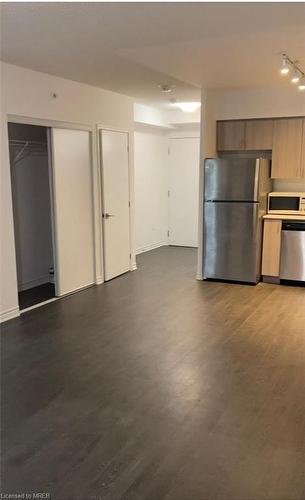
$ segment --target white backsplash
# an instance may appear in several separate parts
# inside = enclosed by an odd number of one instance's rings
[[[278,179],[274,179],[273,182],[273,191],[278,192],[305,192],[305,180],[298,179],[292,180]]]

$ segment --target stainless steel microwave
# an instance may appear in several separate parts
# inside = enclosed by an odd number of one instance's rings
[[[268,213],[275,214],[305,215],[305,192],[271,192],[268,196]]]

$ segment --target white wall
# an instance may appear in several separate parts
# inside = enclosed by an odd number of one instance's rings
[[[188,124],[185,124],[178,126],[173,130],[168,131],[168,137],[172,139],[177,138],[189,138],[191,137],[196,138],[200,138],[200,123],[192,123]]]
[[[16,253],[17,263],[18,287],[19,291],[27,289],[49,281],[49,268],[53,266],[52,234],[48,163],[47,151],[38,155],[30,155],[13,165],[13,183],[14,211]]]
[[[138,253],[167,244],[168,216],[168,138],[167,134],[159,130],[137,127],[135,133],[134,142],[135,188],[135,232],[136,250]]]
[[[0,313],[3,320],[18,314],[17,285],[12,209],[12,201],[10,177],[7,126],[7,115],[15,115],[38,119],[59,121],[88,126],[94,128],[98,123],[104,127],[130,131],[130,137],[131,202],[132,220],[134,210],[133,181],[133,102],[131,98],[98,88],[15,66],[1,63],[1,141],[2,145],[1,168],[1,284],[1,300]],[[99,214],[100,210],[98,191],[97,164],[97,156],[95,146],[93,150],[94,184],[95,231],[97,241],[101,242]],[[97,244],[96,255],[97,275],[102,275],[101,245]],[[56,100],[52,96],[53,92],[57,94]],[[133,226],[130,231],[133,235]],[[134,247],[132,252],[134,260]]]
[[[168,113],[164,110],[155,107],[142,104],[138,103],[134,103],[134,120],[136,123],[165,128],[170,128],[170,124],[168,120]]]
[[[139,253],[168,244],[168,239],[167,232],[169,229],[169,209],[168,190],[171,189],[169,177],[169,164],[170,158],[168,154],[171,139],[189,137],[200,137],[200,128],[199,124],[185,123],[177,127],[168,130],[159,128],[159,125],[153,127],[146,124],[136,125],[134,141],[135,161],[135,225],[136,251]],[[143,115],[145,121],[148,118]],[[149,116],[154,116],[150,112]]]
[[[185,112],[175,107],[174,104],[169,103],[169,99],[165,99],[164,103],[167,107],[158,108],[154,106],[144,105],[145,104],[135,103],[134,108],[134,118],[136,123],[176,130],[176,126],[180,126],[184,127],[193,124],[200,125],[200,108],[194,112]]]

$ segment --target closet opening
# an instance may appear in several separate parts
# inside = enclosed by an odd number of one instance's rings
[[[53,219],[53,208],[51,162],[48,144],[49,131],[46,127],[14,123],[8,123],[8,130],[13,209],[18,291],[19,305],[21,311],[22,310],[54,298],[56,294],[56,284],[54,250]]]

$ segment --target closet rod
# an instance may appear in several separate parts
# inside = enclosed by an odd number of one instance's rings
[[[12,147],[17,147],[22,149],[18,152],[13,160],[14,165],[15,164],[22,159],[23,159],[31,153],[37,153],[46,152],[47,150],[47,142],[31,141],[11,139],[9,139],[9,145]]]
[[[43,146],[47,146],[47,142],[45,141],[41,141],[23,140],[9,139],[9,144],[12,145],[20,146],[24,145]]]

